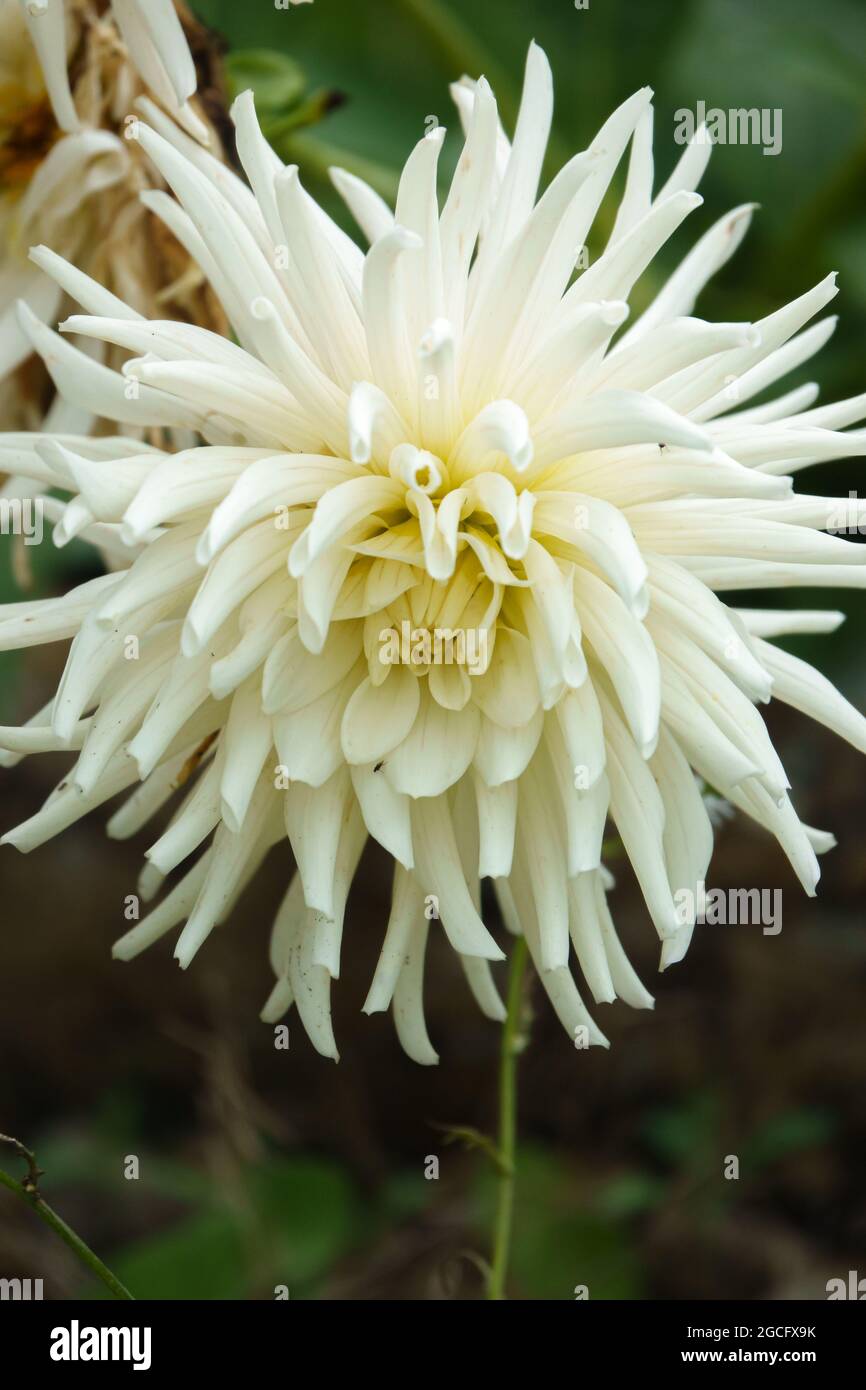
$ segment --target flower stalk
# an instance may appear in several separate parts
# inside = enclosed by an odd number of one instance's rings
[[[36,1163],[35,1155],[17,1140],[5,1135],[0,1135],[0,1142],[10,1144],[27,1163],[28,1171],[23,1181],[18,1181],[0,1168],[0,1183],[24,1202],[53,1230],[87,1269],[104,1284],[116,1299],[134,1301],[134,1296],[119,1279],[45,1200],[39,1191],[38,1180],[42,1174]]]
[[[512,952],[509,970],[506,1017],[503,1025],[500,1050],[498,1094],[499,1107],[497,1189],[490,1272],[487,1293],[488,1300],[499,1301],[504,1300],[512,1233],[516,1178],[517,1104],[517,1059],[525,1044],[523,1029],[523,985],[527,953],[525,937],[518,937]]]

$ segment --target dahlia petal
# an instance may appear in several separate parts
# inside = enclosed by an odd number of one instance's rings
[[[176,944],[174,954],[182,969],[186,969],[214,927],[226,914],[255,850],[266,819],[273,790],[267,779],[262,779],[255,793],[243,826],[237,834],[232,834],[225,825],[221,825],[214,836],[212,861],[196,902]]]
[[[26,647],[62,640],[74,636],[84,619],[93,608],[94,600],[117,589],[122,580],[117,574],[106,574],[88,581],[56,599],[26,601],[0,606],[0,651]]]
[[[329,915],[318,913],[313,914],[313,935],[311,958],[314,964],[324,967],[332,979],[339,978],[343,924],[348,893],[367,839],[367,833],[358,804],[351,798],[348,815],[344,820],[335,863],[332,908]]]
[[[663,726],[657,751],[651,763],[651,769],[659,787],[665,810],[665,822],[663,842],[670,880],[675,892],[685,889],[697,905],[706,876],[713,848],[713,829],[695,778],[681,749],[667,729]],[[693,919],[683,921],[681,933],[662,943],[661,970],[681,959],[689,943],[694,923]]]
[[[628,317],[629,307],[625,301],[602,300],[575,306],[554,331],[548,334],[534,356],[506,379],[508,391],[522,406],[527,415],[540,418],[565,403],[567,390],[571,383],[581,379],[599,353],[605,350],[615,331]]]
[[[518,804],[518,783],[516,779],[491,788],[477,772],[474,779],[480,837],[480,845],[477,872],[480,877],[506,877],[511,873]]]
[[[61,129],[75,132],[81,127],[72,97],[67,70],[67,48],[64,0],[41,0],[36,4],[23,4],[22,10],[43,74],[54,114]]]
[[[709,439],[704,431],[662,403],[639,393],[621,390],[608,390],[587,401],[578,401],[544,422],[535,434],[535,462],[526,479],[530,483],[552,463],[576,453],[650,442],[700,449],[710,448]]]
[[[379,387],[369,382],[363,381],[354,384],[349,397],[348,420],[351,460],[361,464],[373,463],[374,458],[389,459],[394,448],[405,440],[408,430],[391,401]]]
[[[300,783],[292,786],[285,796],[284,805],[287,831],[302,881],[306,906],[328,917],[332,915],[334,906],[334,881],[340,837],[352,804],[351,784],[345,769],[339,769],[321,788],[312,788]]]
[[[477,744],[480,722],[479,712],[474,705],[467,705],[462,711],[452,711],[444,708],[423,689],[417,715],[410,731],[400,744],[385,758],[384,771],[389,781],[396,790],[415,798],[437,797],[458,781],[471,763]]]
[[[462,665],[447,666],[433,665],[428,673],[428,687],[430,694],[435,701],[446,709],[454,711],[462,710],[469,703],[473,690],[473,681]]]
[[[395,791],[384,777],[376,773],[376,765],[371,763],[363,766],[352,766],[351,771],[352,781],[367,830],[408,871],[414,868],[411,822],[411,803],[409,797]]]
[[[331,1021],[330,1004],[331,975],[325,967],[315,964],[312,958],[313,945],[312,914],[308,911],[304,916],[291,944],[288,959],[288,975],[292,994],[305,1030],[316,1051],[327,1058],[338,1061],[338,1054]]]
[[[373,980],[362,1009],[367,1014],[385,1011],[390,1006],[405,957],[414,924],[423,919],[424,901],[418,880],[398,861],[395,865],[390,914],[385,936]]]
[[[567,966],[569,954],[569,919],[566,854],[557,818],[554,813],[555,786],[549,772],[536,760],[521,780],[521,803],[525,811],[517,828],[517,842],[535,906],[535,917],[538,924],[539,948],[542,971],[555,971]]]
[[[219,270],[222,283],[229,282],[234,291],[231,301],[237,314],[239,308],[238,326],[243,328],[250,343],[255,344],[259,341],[259,326],[252,311],[252,305],[261,296],[270,300],[284,316],[289,331],[295,330],[298,322],[275,269],[268,260],[254,233],[249,228],[228,196],[229,188],[225,183],[220,188],[188,159],[184,158],[163,136],[146,125],[140,125],[139,136],[142,146],[176,194]]]
[[[0,844],[10,844],[24,854],[43,844],[113,796],[131,785],[137,778],[135,762],[124,751],[115,756],[97,787],[88,793],[82,793],[75,784],[68,780],[60,785],[39,812],[5,834],[0,839]]]
[[[659,325],[680,315],[691,313],[700,292],[708,281],[734,254],[748,230],[756,204],[744,204],[727,213],[704,234],[669,278],[650,305],[620,340],[619,346],[623,348]]]
[[[341,726],[341,740],[344,755],[349,763],[362,765],[381,761],[409,734],[418,712],[420,700],[420,681],[402,666],[391,669],[385,684],[375,688],[367,678],[358,685],[348,702]]]
[[[495,522],[502,551],[509,559],[523,559],[530,543],[536,498],[528,491],[517,492],[512,482],[501,474],[481,471],[471,478],[465,490],[469,505],[489,513]]]
[[[253,677],[234,693],[221,747],[225,752],[219,787],[222,818],[232,832],[237,833],[242,826],[262,768],[271,749],[273,738],[271,720],[261,711],[259,682]]]
[[[421,1065],[436,1065],[439,1059],[428,1037],[423,1008],[423,982],[424,958],[429,929],[427,921],[422,918],[412,924],[406,945],[405,957],[394,990],[392,1009],[396,1030],[402,1047],[409,1057]]]
[[[147,778],[134,791],[107,822],[106,829],[109,838],[120,840],[127,839],[134,835],[166,804],[182,782],[190,755],[194,750],[187,749],[164,762]]]
[[[443,278],[446,289],[446,317],[455,326],[464,323],[469,268],[481,229],[487,217],[496,168],[498,120],[496,103],[487,81],[483,77],[475,84],[472,114],[462,154],[458,160],[440,220],[440,230]]]
[[[154,466],[154,456],[150,454],[110,461],[84,458],[54,440],[46,440],[36,445],[49,465],[53,457],[58,467],[60,459],[86,504],[91,517],[106,521],[119,521]]]
[[[741,411],[731,412],[719,423],[723,426],[732,422],[759,424],[784,419],[789,423],[794,423],[799,418],[796,412],[802,411],[809,415],[808,407],[812,405],[819,395],[819,388],[817,382],[809,382],[760,406],[751,406]],[[850,423],[860,418],[859,414],[854,414],[850,422],[844,418],[844,411],[839,411],[839,425]],[[833,425],[832,418],[824,423]],[[822,423],[819,419],[815,419],[814,424]],[[715,428],[711,423],[710,432]]]
[[[694,190],[699,183],[710,159],[713,143],[708,134],[706,126],[702,122],[688,142],[671,174],[656,196],[656,201],[662,201],[681,189]]]
[[[407,329],[405,309],[405,294],[399,272],[401,260],[408,252],[419,252],[423,244],[418,235],[397,224],[370,246],[365,262],[363,277],[364,318],[369,358],[374,377],[402,415],[411,421],[415,412],[416,383],[407,364],[412,362],[411,345]]]
[[[661,938],[675,935],[680,927],[668,879],[662,845],[664,810],[659,792],[651,773],[629,737],[625,726],[608,700],[603,696],[601,700],[608,747],[607,772],[610,781],[611,813],[629,856],[653,921]]]
[[[140,0],[112,0],[112,11],[124,40],[135,56],[136,65],[153,93],[198,140],[208,143],[208,129],[188,104],[188,99],[196,90],[195,67],[176,11],[170,0],[148,0],[146,5]]]
[[[495,253],[508,244],[521,231],[531,212],[535,201],[552,120],[553,104],[552,74],[546,55],[533,41],[528,48],[523,88],[514,136],[497,199],[490,216],[485,242],[489,254]]]
[[[342,535],[381,509],[393,509],[403,501],[403,491],[394,479],[367,475],[351,478],[332,487],[316,504],[312,520],[292,548],[289,563],[290,573],[295,577],[302,576],[309,565],[328,547]]]
[[[306,330],[313,340],[323,367],[338,385],[347,390],[355,380],[367,378],[370,368],[362,324],[340,271],[332,248],[322,236],[307,195],[300,185],[297,168],[292,166],[277,173],[274,183],[277,206],[285,240],[300,278],[306,286],[309,299],[316,303],[317,318],[308,313],[304,319]]]
[[[684,368],[726,349],[757,344],[758,332],[749,324],[727,323],[706,323],[699,319],[682,317],[668,321],[625,348],[608,353],[591,382],[592,390],[613,388],[635,390],[649,390]]]
[[[820,874],[820,868],[809,835],[797,816],[787,795],[778,804],[762,785],[752,780],[733,789],[729,796],[732,803],[773,834],[785,853],[806,893],[814,897]]]
[[[595,299],[622,299],[627,297],[647,266],[688,215],[703,204],[703,198],[693,191],[681,190],[653,204],[640,220],[602,257],[589,267],[566,294],[563,301],[565,307]]]
[[[834,332],[837,321],[837,316],[831,316],[800,333],[740,376],[728,371],[725,387],[692,412],[692,418],[710,421],[719,419],[719,428],[722,432],[732,416],[725,414],[733,402],[747,401],[807,361],[824,346]],[[660,395],[666,390],[664,384],[660,389]]]
[[[486,672],[473,680],[473,703],[492,721],[501,727],[512,728],[524,726],[531,720],[539,705],[540,695],[529,643],[522,634],[504,627],[498,630],[492,655]]]
[[[238,614],[239,640],[226,656],[214,661],[211,667],[210,692],[218,702],[234,690],[249,676],[260,669],[268,656],[292,627],[288,606],[291,584],[284,572],[277,572],[256,589],[241,607]]]
[[[772,559],[751,561],[729,556],[690,556],[681,558],[686,567],[710,588],[718,590],[734,590],[807,586],[829,588],[849,587],[860,588],[866,587],[866,571],[860,563],[793,563]]]
[[[442,274],[437,193],[437,168],[445,133],[442,127],[436,126],[425,133],[408,158],[401,174],[397,195],[395,215],[397,223],[423,239],[425,253],[423,258],[414,258],[403,266],[408,326],[411,338],[419,338],[427,324],[444,314],[444,287]]]
[[[91,791],[111,759],[144,716],[164,677],[166,665],[176,650],[177,626],[168,624],[143,642],[134,685],[123,681],[107,683],[98,708],[92,718],[75,770],[75,781],[82,791]]]
[[[295,781],[318,787],[328,780],[342,763],[339,732],[349,698],[363,675],[363,666],[359,661],[342,681],[320,695],[303,708],[288,715],[277,715],[272,723],[281,774]]]
[[[570,918],[570,933],[576,956],[588,987],[596,1003],[609,1003],[615,1000],[616,994],[605,947],[595,891],[597,876],[593,870],[576,876],[569,881]]]
[[[580,793],[593,787],[604,770],[606,756],[601,711],[593,683],[587,680],[580,687],[567,691],[556,707],[556,715],[564,741],[575,789]]]
[[[607,905],[603,874],[603,869],[592,874],[592,887],[595,904],[596,919],[600,927],[610,975],[616,995],[631,1007],[652,1009],[654,1005],[653,997],[642,984],[620,943]]]
[[[661,702],[658,658],[646,626],[637,620],[612,590],[588,571],[579,571],[574,576],[575,591],[578,596],[586,638],[614,686],[641,756],[649,757],[656,745]]]
[[[300,711],[341,682],[355,664],[360,653],[361,644],[358,623],[338,623],[324,652],[317,654],[310,653],[302,644],[296,626],[276,644],[264,664],[262,693],[264,712],[270,714],[287,715]]]
[[[146,385],[138,386],[133,394],[127,392],[124,377],[92,359],[68,343],[37,319],[23,299],[18,305],[18,319],[33,348],[41,357],[56,387],[61,394],[77,401],[80,406],[117,421],[138,425],[189,425],[191,412],[189,408]]]
[[[438,911],[445,932],[453,948],[461,954],[492,960],[503,959],[503,954],[478,915],[467,887],[451,822],[441,796],[415,799],[412,810],[417,879],[423,889],[432,891],[438,900]]]
[[[117,319],[132,322],[146,323],[143,316],[67,260],[45,245],[35,245],[30,248],[28,254],[30,260],[57,283],[60,288],[85,310],[87,315],[99,315],[108,320]],[[76,316],[76,321],[80,321],[83,316]],[[80,328],[73,331],[84,331]]]
[[[537,707],[532,717],[526,724],[516,727],[502,727],[487,717],[482,717],[474,759],[474,764],[488,787],[497,787],[518,777],[523,773],[537,747],[545,723],[542,709]]]
[[[476,957],[460,955],[460,964],[475,1000],[484,1016],[494,1022],[503,1023],[506,1017],[506,1008],[496,987],[490,964],[487,960]]]
[[[808,663],[758,637],[757,644],[762,659],[773,679],[773,696],[835,732],[860,751],[866,751],[866,718],[818,671]]]
[[[711,785],[717,787],[724,796],[730,797],[731,789],[747,780],[762,775],[761,764],[730,739],[697,695],[696,688],[686,681],[678,667],[666,661],[661,664],[662,712],[664,721],[675,733],[692,766]]]
[[[517,873],[511,879],[516,917],[522,927],[530,954],[542,984],[560,1021],[570,1037],[577,1043],[584,1034],[589,1045],[609,1046],[608,1042],[586,1010],[569,969],[565,967],[549,970],[543,968],[540,950],[539,926],[525,871],[520,864]]]
[[[737,617],[706,588],[676,562],[657,555],[648,557],[653,613],[676,627],[679,635],[686,635],[716,661],[752,700],[768,702],[772,689],[772,678],[761,663],[748,640],[737,625]]]
[[[395,218],[391,210],[379,194],[360,178],[338,167],[331,167],[328,172],[334,186],[370,243],[374,242],[393,228]]]
[[[189,914],[208,874],[214,851],[208,850],[158,906],[114,943],[111,953],[114,959],[128,961],[133,959],[177,925]]]
[[[838,293],[835,273],[831,273],[809,291],[754,324],[759,334],[758,344],[729,350],[708,364],[698,366],[677,394],[668,396],[669,402],[678,409],[690,413],[716,396],[727,379],[740,377],[783,345]]]
[[[154,868],[167,875],[197,849],[218,826],[221,819],[220,781],[225,764],[224,750],[221,744],[214,758],[210,761],[164,833],[146,851],[147,858]],[[194,905],[190,901],[189,910]]]
[[[833,633],[845,620],[845,614],[837,610],[740,609],[733,610],[743,623],[750,634],[760,638],[767,638],[796,633]]]
[[[652,188],[654,172],[653,151],[653,136],[654,116],[653,109],[650,105],[641,114],[632,134],[630,155],[625,187],[616,218],[608,243],[608,248],[612,246],[633,228],[648,212],[652,204]]]

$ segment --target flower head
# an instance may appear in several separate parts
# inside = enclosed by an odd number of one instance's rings
[[[187,967],[272,847],[289,841],[298,867],[274,924],[271,954],[277,981],[262,1016],[274,1022],[294,1002],[317,1050],[336,1057],[328,994],[340,970],[346,896],[368,835],[387,848],[395,862],[391,913],[365,1010],[392,1009],[402,1044],[417,1062],[436,1061],[422,1012],[423,955],[430,930],[448,937],[481,1008],[494,1019],[503,1011],[489,965],[504,954],[480,915],[480,879],[492,878],[506,927],[525,936],[540,979],[569,1035],[605,1043],[582,998],[651,1005],[613,929],[601,848],[608,819],[622,840],[662,944],[662,967],[680,959],[689,944],[714,837],[698,778],[774,834],[810,894],[830,838],[801,824],[758,706],[776,696],[866,747],[866,722],[818,673],[767,640],[785,632],[830,630],[840,614],[731,608],[718,594],[788,585],[862,585],[866,550],[828,533],[828,499],[793,494],[792,475],[812,462],[866,452],[865,434],[838,432],[865,414],[864,398],[813,410],[811,386],[754,409],[748,400],[812,354],[833,330],[831,318],[804,327],[836,293],[832,277],[756,324],[706,322],[691,315],[700,289],[736,249],[752,213],[742,206],[708,229],[638,320],[626,327],[633,286],[663,244],[702,202],[694,191],[710,152],[699,133],[661,189],[653,195],[651,92],[631,96],[537,196],[553,100],[548,62],[533,45],[513,144],[506,140],[486,81],[454,88],[467,138],[442,208],[436,196],[442,129],[427,133],[405,163],[394,213],[360,180],[336,169],[333,180],[371,244],[365,255],[324,213],[262,139],[249,93],[234,105],[238,150],[250,187],[165,119],[141,129],[141,145],[175,195],[150,200],[219,294],[237,342],[192,326],[142,318],[97,284],[52,257],[54,272],[84,308],[61,328],[132,355],[115,373],[22,311],[22,324],[62,392],[126,427],[186,428],[190,446],[169,452],[123,438],[16,437],[6,441],[42,481],[71,495],[54,534],[132,547],[132,564],[53,600],[9,606],[0,614],[0,645],[74,639],[55,699],[23,729],[0,732],[10,754],[71,747],[78,761],[43,809],[4,838],[26,852],[124,789],[134,789],[108,823],[112,837],[132,836],[169,802],[173,817],[149,847],[140,892],[150,899],[176,869],[179,880],[114,949],[125,960],[182,924],[174,954]],[[612,175],[631,144],[625,193],[605,249],[588,266],[583,252]]]

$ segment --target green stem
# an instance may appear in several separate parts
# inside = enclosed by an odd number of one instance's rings
[[[30,1164],[30,1174],[23,1184],[0,1169],[0,1184],[16,1195],[42,1219],[64,1242],[73,1252],[81,1263],[103,1282],[115,1298],[133,1301],[133,1295],[101,1260],[42,1198],[35,1184],[36,1169],[32,1154],[16,1141],[10,1140]]]
[[[507,1010],[501,1038],[499,1070],[499,1117],[498,1144],[499,1162],[491,1264],[487,1293],[488,1300],[504,1300],[512,1230],[516,1173],[517,1097],[516,1082],[517,1058],[522,1046],[522,1028],[523,980],[527,955],[526,940],[521,936],[515,942],[510,961],[507,996]]]

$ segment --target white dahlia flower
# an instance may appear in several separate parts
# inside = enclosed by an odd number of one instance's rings
[[[179,323],[146,320],[69,265],[50,260],[58,281],[85,309],[62,328],[134,354],[115,374],[22,311],[22,323],[62,392],[126,426],[186,426],[192,446],[170,453],[131,440],[12,436],[3,447],[46,484],[71,494],[54,539],[116,537],[135,548],[132,564],[52,600],[9,605],[0,612],[2,647],[74,639],[55,699],[25,727],[0,730],[7,756],[74,748],[78,761],[40,811],[4,838],[27,852],[126,788],[134,791],[108,821],[111,837],[131,836],[170,803],[173,815],[147,851],[140,893],[150,899],[178,869],[167,895],[115,945],[124,961],[181,925],[174,954],[186,968],[272,848],[288,839],[297,865],[272,931],[275,986],[262,1015],[275,1022],[294,1003],[316,1049],[336,1058],[328,995],[340,971],[346,896],[368,834],[394,856],[392,908],[365,1011],[392,1010],[403,1047],[419,1063],[435,1062],[421,1003],[427,934],[447,936],[483,1012],[503,1016],[490,965],[504,954],[480,915],[480,879],[492,878],[507,928],[524,935],[539,977],[568,1034],[604,1044],[570,969],[571,951],[594,1001],[652,1005],[621,947],[608,909],[601,843],[608,818],[622,841],[662,944],[661,967],[681,959],[689,942],[714,841],[698,778],[774,834],[810,895],[830,836],[801,825],[759,707],[776,696],[866,748],[866,722],[819,673],[767,640],[786,632],[831,630],[840,614],[730,608],[718,591],[864,583],[866,550],[830,533],[828,499],[793,494],[791,474],[815,462],[866,452],[866,433],[837,432],[866,414],[866,397],[814,409],[811,385],[752,409],[743,403],[810,356],[833,331],[831,318],[803,327],[835,294],[833,276],[754,325],[692,318],[696,295],[738,246],[752,211],[741,206],[706,231],[645,312],[622,334],[634,282],[700,200],[694,191],[710,151],[699,135],[654,196],[649,90],[631,96],[537,198],[552,103],[550,67],[532,46],[513,144],[507,143],[486,81],[455,88],[467,138],[442,208],[436,197],[443,129],[426,134],[405,163],[394,213],[361,181],[335,169],[334,182],[371,243],[366,255],[332,223],[262,139],[248,92],[232,112],[249,187],[166,120],[141,131],[142,146],[175,194],[148,198],[219,293],[238,342]],[[604,252],[574,277],[599,206],[630,141],[625,194]]]
[[[165,187],[133,138],[138,109],[151,114],[155,102],[195,138],[219,150],[219,139],[202,103],[192,104],[197,84],[196,67],[183,26],[194,36],[200,61],[207,67],[212,56],[202,30],[184,9],[183,22],[171,0],[61,0],[0,0],[0,404],[7,426],[40,427],[50,398],[44,373],[30,370],[31,344],[17,322],[16,301],[23,297],[42,320],[54,320],[64,309],[64,286],[44,273],[48,246],[95,277],[143,314],[181,317],[222,330],[224,320],[202,274],[139,195],[145,190]],[[44,422],[46,428],[89,429],[90,423],[75,401],[65,402]],[[96,358],[121,361],[113,349],[93,344]]]

